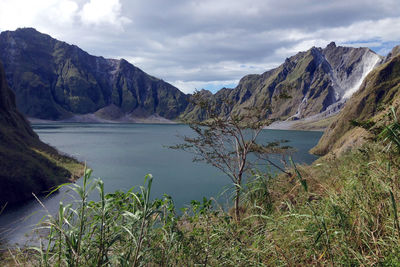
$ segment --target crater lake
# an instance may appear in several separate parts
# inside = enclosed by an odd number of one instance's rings
[[[101,178],[104,182],[106,192],[113,192],[117,190],[127,191],[131,188],[143,185],[145,174],[152,174],[154,178],[151,194],[153,198],[162,197],[164,193],[170,195],[178,209],[190,204],[191,200],[200,200],[204,197],[216,199],[219,204],[226,207],[229,201],[229,193],[230,179],[217,169],[205,163],[192,161],[193,155],[183,151],[171,149],[167,147],[184,142],[181,137],[193,135],[193,131],[186,125],[174,124],[104,124],[82,123],[49,123],[47,124],[32,124],[33,128],[41,140],[55,147],[61,152],[72,156],[85,163],[94,170],[92,177]],[[31,231],[46,212],[34,199],[17,208],[9,209],[0,216],[0,242],[17,243],[22,245],[29,239],[24,235]],[[293,155],[294,162],[310,164],[318,157],[308,153],[317,143],[323,132],[310,131],[263,130],[257,140],[264,143],[279,140],[289,140],[288,145],[296,149]],[[65,202],[65,190],[61,191],[46,199],[42,202],[51,213],[57,211],[60,200]],[[260,168],[267,169],[266,163],[261,163]],[[278,156],[274,161],[279,162]],[[221,196],[224,191],[228,192]]]

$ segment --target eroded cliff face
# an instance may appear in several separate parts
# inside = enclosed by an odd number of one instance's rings
[[[330,152],[339,154],[355,146],[362,144],[369,135],[363,128],[352,126],[351,119],[359,122],[368,121],[374,122],[378,125],[382,125],[387,122],[387,114],[392,106],[398,111],[400,107],[400,53],[396,53],[397,46],[393,51],[388,55],[386,62],[372,71],[368,75],[364,80],[360,88],[347,102],[335,121],[328,127],[316,147],[310,151],[316,154],[324,155]]]
[[[231,112],[239,114],[245,112],[247,108],[252,107],[261,108],[264,116],[274,119],[285,120],[301,119],[323,113],[336,112],[342,107],[344,102],[358,89],[363,80],[372,69],[382,61],[382,57],[367,48],[339,47],[332,43],[323,49],[314,47],[305,52],[301,52],[289,58],[279,67],[266,72],[260,75],[248,75],[242,78],[235,89],[224,89],[209,97],[210,101],[221,114],[225,116]],[[190,106],[182,116],[187,119],[195,118],[200,114],[195,107]],[[200,116],[198,119],[205,119]]]
[[[38,137],[33,131],[25,118],[16,108],[14,92],[8,87],[2,63],[0,61],[0,209],[7,203],[10,205],[20,203],[33,197],[32,193],[39,195],[50,189],[52,187],[67,181],[71,178],[71,173],[50,160],[44,154],[57,157],[76,162],[75,160],[59,155],[56,150],[40,141]]]
[[[54,120],[69,118],[76,114],[85,114],[94,113],[100,109],[113,105],[119,109],[125,115],[144,117],[152,115],[156,115],[170,119],[175,119],[184,111],[188,103],[186,95],[173,86],[161,80],[151,76],[124,60],[107,59],[90,55],[78,47],[54,39],[31,28],[26,28],[13,31],[8,31],[0,33],[0,58],[5,64],[7,79],[16,96],[16,100],[19,110],[30,117]]]

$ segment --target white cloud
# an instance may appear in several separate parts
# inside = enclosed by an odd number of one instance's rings
[[[339,45],[357,47],[361,46],[366,47],[378,47],[382,45],[386,42],[400,42],[400,18],[384,18],[386,19],[372,20],[357,22],[347,26],[326,28],[320,29],[312,33],[304,31],[300,29],[298,31],[295,35],[304,37],[295,41],[298,41],[287,46],[281,47],[275,50],[275,55],[283,57],[288,57],[298,52],[307,50],[313,46],[319,47],[323,47],[332,41],[334,41]]]
[[[192,93],[196,90],[207,89],[213,92],[214,93],[219,89],[223,87],[232,87],[236,86],[239,81],[238,80],[218,81],[210,81],[206,82],[202,81],[188,81],[176,80],[178,81],[169,82],[173,85],[181,90],[182,92],[187,93]]]
[[[80,13],[80,16],[84,24],[89,24],[99,25],[108,24],[116,26],[119,29],[123,29],[123,25],[130,23],[131,21],[130,19],[121,15],[121,10],[122,6],[119,0],[91,0],[84,5]]]
[[[74,2],[69,0],[62,0],[60,1],[54,1],[54,5],[50,6],[47,11],[47,13],[51,21],[61,24],[68,24],[73,23],[74,20],[78,9],[78,5]]]
[[[217,1],[213,0],[203,0],[201,1],[189,1],[188,4],[183,6],[187,11],[187,7],[188,9],[193,10],[198,14],[209,17],[218,17],[222,14],[228,14],[236,16],[257,16],[263,13],[269,9],[269,5],[268,1],[262,0],[243,0],[239,1],[225,0],[221,0]]]
[[[85,3],[81,3],[81,0],[39,0],[35,1],[29,0],[0,0],[0,30],[14,30],[19,27],[34,27],[39,30],[54,36],[63,36],[63,32],[66,29],[71,32],[75,30],[80,37],[82,32],[89,31],[94,26],[102,26],[102,30],[112,33],[116,30],[121,31],[125,25],[132,21],[128,18],[121,15],[122,5],[119,0],[91,0]],[[109,26],[107,29],[103,26]]]
[[[346,27],[334,28],[324,33],[330,35],[335,38],[344,42],[351,40],[352,41],[363,41],[372,39],[376,39],[387,42],[388,41],[400,41],[400,17],[393,18],[387,18],[376,20],[370,20],[358,22]],[[319,34],[322,35],[325,34],[320,30]]]
[[[225,0],[134,0],[0,0],[0,30],[13,30],[19,27],[33,27],[56,38],[76,45],[94,55],[116,58],[122,56],[150,74],[171,82],[187,93],[195,88],[208,88],[231,83],[250,73],[261,73],[282,63],[284,59],[313,46],[325,46],[333,40],[339,45],[373,47],[375,51],[384,54],[394,45],[400,43],[400,6],[397,0],[338,0],[332,1],[310,0],[243,0],[239,1]]]
[[[30,27],[34,26],[43,29],[48,29],[53,26],[61,26],[72,23],[78,9],[78,6],[76,2],[69,0],[46,0],[34,1],[12,0],[0,0],[0,29],[5,30],[13,30],[19,27]]]

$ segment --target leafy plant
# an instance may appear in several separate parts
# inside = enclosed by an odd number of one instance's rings
[[[154,250],[153,240],[160,240],[155,237],[161,234],[173,240],[176,228],[173,223],[176,217],[174,208],[171,198],[167,196],[162,199],[151,200],[150,194],[153,179],[151,175],[147,175],[145,179],[145,186],[141,186],[138,192],[134,192],[134,187],[125,193],[121,191],[105,195],[104,184],[101,180],[95,180],[91,178],[92,170],[86,168],[82,186],[75,184],[62,185],[56,189],[67,186],[76,200],[66,205],[60,203],[58,212],[55,217],[49,213],[38,229],[48,230],[48,235],[39,247],[31,247],[32,250],[38,252],[40,265],[45,266],[102,266],[106,265],[139,266],[149,261],[153,261],[150,251]],[[89,200],[90,196],[97,189],[100,200],[96,202]],[[163,249],[171,249],[171,245]],[[168,263],[168,259],[163,259]]]

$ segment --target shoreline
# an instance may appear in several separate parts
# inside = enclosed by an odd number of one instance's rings
[[[27,118],[31,124],[42,124],[65,123],[100,123],[121,124],[125,123],[136,124],[179,124],[179,122],[173,121],[157,115],[153,115],[148,117],[133,117],[125,116],[121,118],[114,120],[101,118],[93,114],[85,114],[83,115],[76,115],[72,117],[67,119],[57,120],[48,120],[30,117]]]
[[[323,132],[329,127],[329,126],[337,117],[337,113],[330,116],[322,118],[318,116],[314,116],[298,120],[284,121],[276,121],[269,125],[263,128],[265,129],[284,130],[314,131]]]
[[[111,119],[106,119],[99,117],[94,114],[86,114],[82,115],[75,115],[67,119],[57,120],[48,120],[30,117],[27,118],[31,124],[44,124],[67,123],[84,123],[117,124],[163,124],[161,125],[176,124],[174,125],[182,124],[182,122],[170,120],[165,118],[158,115],[152,115],[148,117],[134,117],[126,115],[115,120]],[[322,132],[326,130],[329,126],[332,121],[336,118],[336,114],[325,118],[307,118],[299,120],[283,121],[276,121],[271,124],[267,126],[263,127],[263,129],[280,130],[288,130],[311,131],[315,131]]]

